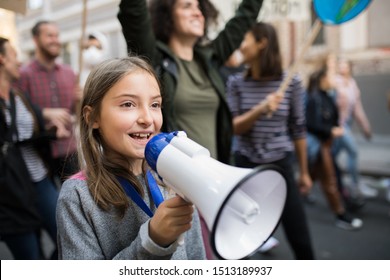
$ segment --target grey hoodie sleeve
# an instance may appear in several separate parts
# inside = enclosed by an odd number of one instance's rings
[[[165,248],[161,247],[156,244],[150,239],[148,230],[149,218],[144,218],[142,213],[129,211],[122,220],[115,216],[114,211],[104,211],[97,206],[89,192],[88,188],[84,180],[80,180],[70,179],[65,182],[61,190],[57,208],[57,218],[58,236],[57,240],[59,253],[59,259],[83,259],[87,260],[98,259],[127,259],[132,260],[141,259],[145,260],[152,259],[170,259],[179,246],[178,241]]]

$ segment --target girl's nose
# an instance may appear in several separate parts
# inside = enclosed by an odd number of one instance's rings
[[[150,108],[143,108],[139,110],[141,111],[140,112],[138,120],[139,123],[144,125],[149,126],[153,121],[152,115],[149,109]]]

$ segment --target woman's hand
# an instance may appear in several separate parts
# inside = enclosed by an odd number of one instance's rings
[[[266,97],[267,103],[267,105],[268,113],[272,113],[276,111],[278,108],[280,103],[283,99],[283,94],[279,92],[275,92],[271,94],[270,94]]]
[[[67,109],[61,108],[46,108],[42,110],[44,119],[47,121],[45,128],[46,130],[50,130],[54,128],[55,127],[56,132],[56,136],[58,139],[70,137],[71,133],[69,128],[75,121],[75,116],[71,115]]]
[[[264,107],[265,112],[263,113],[267,114],[267,117],[272,117],[272,115],[278,108],[280,103],[283,99],[284,98],[284,94],[281,92],[274,92],[270,94],[269,94],[262,103],[263,103],[265,108]]]
[[[372,133],[370,129],[365,129],[364,131],[364,135],[366,139],[367,140],[371,140],[372,136]]]
[[[56,138],[58,139],[67,138],[71,136],[71,133],[60,121],[54,120],[52,123],[53,126],[56,127]]]
[[[302,195],[303,194],[308,194],[312,188],[312,181],[310,175],[306,173],[302,174],[300,174],[298,181],[299,189]]]
[[[59,122],[63,124],[64,126],[71,125],[72,123],[72,116],[69,112],[69,110],[62,108],[44,108],[42,111],[45,120],[53,122]]]
[[[194,211],[193,204],[184,200],[183,198],[177,196],[166,200],[160,204],[151,220],[149,224],[149,234],[151,239],[157,244],[163,247],[167,247],[168,246],[178,239],[181,234],[187,231],[191,228],[192,220],[192,215]]]
[[[344,129],[342,127],[336,126],[337,127],[333,127],[331,131],[332,137],[335,138],[341,137],[344,133]]]

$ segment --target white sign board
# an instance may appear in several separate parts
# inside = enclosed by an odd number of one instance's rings
[[[302,21],[310,19],[310,0],[264,0],[259,16],[259,20],[266,21],[280,20],[282,19],[294,21]]]

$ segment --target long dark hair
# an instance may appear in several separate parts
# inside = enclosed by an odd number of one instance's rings
[[[174,28],[173,17],[173,8],[177,0],[150,0],[149,12],[150,11],[153,30],[156,38],[166,44],[168,43]],[[205,19],[205,27],[204,34],[203,39],[207,38],[207,31],[209,23],[216,23],[219,12],[212,3],[208,0],[199,0],[200,9]]]
[[[282,74],[282,62],[279,45],[277,34],[275,29],[272,25],[262,22],[258,22],[251,28],[250,32],[254,35],[256,41],[259,42],[263,39],[267,39],[267,43],[264,49],[262,49],[260,55],[259,64],[261,76],[266,78],[271,77],[280,77]],[[250,69],[248,73],[249,77],[251,74]]]
[[[309,78],[308,87],[308,93],[311,94],[320,90],[320,85],[321,81],[327,74],[327,70],[328,70],[325,64],[320,68],[320,69],[312,73]]]
[[[6,38],[0,36],[0,54],[5,55],[5,44],[10,41]]]

